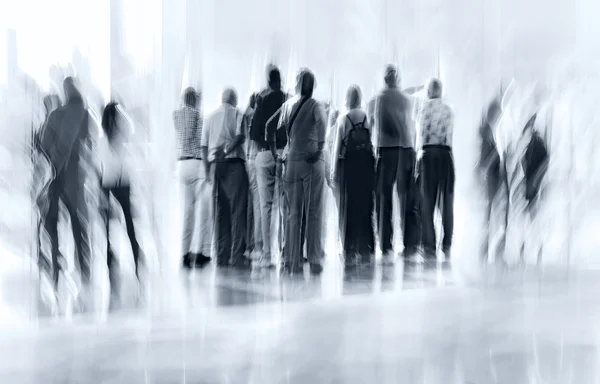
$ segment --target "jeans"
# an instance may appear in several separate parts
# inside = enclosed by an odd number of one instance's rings
[[[256,159],[256,172],[260,204],[263,245],[262,249],[263,253],[263,257],[267,260],[271,260],[273,256],[271,248],[273,236],[272,232],[273,228],[273,206],[279,207],[276,217],[279,222],[279,231],[282,232],[283,228],[283,195],[284,191],[281,176],[281,166],[277,165],[270,151],[258,152]],[[281,245],[283,241],[282,236],[278,235],[276,238],[276,243]]]
[[[248,215],[246,239],[247,245],[249,251],[259,251],[264,248],[263,243],[263,231],[261,223],[262,219],[261,212],[260,195],[258,183],[257,168],[255,158],[249,158],[246,164],[249,181],[249,194]]]
[[[199,253],[205,256],[209,257],[211,253],[212,231],[212,208],[211,187],[208,180],[203,162],[200,160],[190,159],[192,160],[184,160],[179,162],[179,176],[182,190],[183,206],[183,227],[182,246],[181,251],[183,255],[190,253]],[[198,238],[197,247],[192,247],[192,242],[195,231]]]

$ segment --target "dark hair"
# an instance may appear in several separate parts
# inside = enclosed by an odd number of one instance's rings
[[[440,80],[436,78],[432,78],[429,83],[428,87],[427,94],[430,99],[436,98],[440,98],[442,93],[442,84]]]
[[[255,93],[252,93],[249,99],[249,107],[253,109],[257,108],[256,107],[256,104],[258,96],[258,93],[254,92]]]
[[[101,124],[104,132],[109,142],[113,141],[117,128],[117,118],[118,112],[117,107],[119,103],[112,101],[106,105],[103,112]]]
[[[184,103],[189,106],[196,107],[197,105],[198,99],[198,95],[194,88],[193,87],[189,87],[184,91],[183,100],[184,98]]]
[[[281,87],[281,74],[279,69],[275,66],[271,66],[268,73],[268,84],[270,88],[275,89],[280,89]]]
[[[222,97],[222,103],[227,104],[229,104],[233,106],[237,106],[238,100],[238,98],[236,90],[232,87],[228,87],[223,90]]]
[[[385,66],[384,75],[384,80],[386,85],[390,87],[395,86],[397,85],[398,81],[398,73],[397,69],[394,65],[390,64],[389,64]]]
[[[314,74],[309,69],[305,68],[300,71],[297,77],[297,82],[299,86],[300,94],[302,96],[309,97],[309,98],[313,96],[313,92],[315,87],[316,80]]]

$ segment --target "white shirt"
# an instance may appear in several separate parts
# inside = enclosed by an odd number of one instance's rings
[[[131,127],[126,118],[119,113],[117,120],[118,127],[111,144],[105,135],[100,137],[98,145],[98,153],[100,161],[101,175],[101,182],[103,187],[108,188],[130,185],[132,165],[129,152],[127,149],[128,138],[131,133]]]
[[[203,131],[202,130],[201,147],[208,147],[208,161],[214,161],[216,151],[220,148],[226,149],[237,136],[245,133],[242,130],[243,113],[236,108],[228,104],[223,104],[214,112],[207,117]],[[226,156],[227,160],[236,158],[245,159],[244,145],[240,145],[233,151]]]

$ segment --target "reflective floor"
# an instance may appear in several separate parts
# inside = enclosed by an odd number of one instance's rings
[[[92,311],[60,319],[24,308],[15,309],[17,271],[2,278],[3,314],[8,313],[0,332],[0,382],[13,383],[442,383],[595,383],[600,381],[598,343],[600,312],[600,270],[553,268],[505,271],[492,268],[481,270],[477,279],[467,279],[464,267],[445,264],[399,263],[393,267],[374,267],[345,273],[339,263],[330,260],[322,277],[281,277],[274,271],[246,273],[208,267],[204,270],[149,278],[147,282],[152,289],[141,294],[134,289],[132,277],[125,273],[123,308],[107,315],[101,299]]]

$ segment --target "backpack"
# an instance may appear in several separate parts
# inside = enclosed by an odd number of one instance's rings
[[[346,116],[348,120],[352,125],[352,127],[348,134],[347,138],[346,147],[346,153],[365,152],[372,152],[371,134],[369,130],[365,126],[367,117],[365,117],[362,122],[356,123],[356,124],[351,120],[349,116]]]

